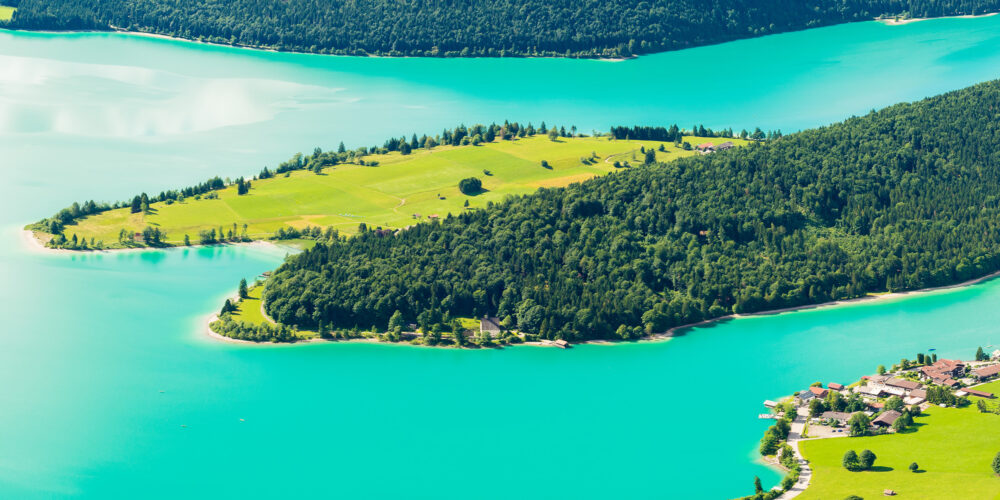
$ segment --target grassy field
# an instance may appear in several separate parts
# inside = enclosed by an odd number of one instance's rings
[[[262,309],[262,294],[265,286],[262,285],[258,286],[251,286],[248,290],[248,297],[236,303],[237,311],[231,313],[234,320],[255,324],[267,323],[274,325],[275,323],[264,316]],[[319,332],[303,330],[295,330],[295,334],[299,337],[305,339],[317,337]]]
[[[16,8],[12,7],[4,6],[0,5],[0,22],[5,22],[10,20],[15,12]]]
[[[564,138],[554,142],[542,135],[512,141],[495,142],[479,146],[441,147],[405,156],[395,153],[365,157],[380,162],[378,167],[345,164],[325,169],[320,175],[305,170],[254,182],[249,194],[238,197],[234,186],[220,191],[218,199],[189,199],[170,205],[154,203],[149,213],[130,214],[128,209],[113,210],[83,220],[66,228],[65,234],[101,241],[114,248],[121,228],[134,233],[149,225],[165,231],[168,244],[181,244],[186,234],[196,244],[199,231],[206,229],[248,225],[247,232],[252,239],[265,239],[282,227],[332,226],[347,234],[355,233],[360,222],[386,228],[398,228],[428,220],[429,215],[460,214],[467,199],[471,209],[483,207],[490,201],[497,202],[510,195],[530,193],[541,187],[564,186],[615,170],[612,162],[619,161],[640,165],[643,159],[639,147],[658,149],[661,143],[668,151],[656,153],[660,162],[697,153],[654,141],[616,141],[605,138]],[[458,182],[467,176],[482,179],[484,192],[474,196],[463,195],[458,189]],[[693,144],[708,141],[719,143],[724,140],[689,137],[687,141]],[[587,165],[580,160],[593,154],[599,157],[595,163]],[[549,162],[550,170],[541,166],[541,160]],[[46,241],[50,235],[38,234]],[[736,138],[736,145],[746,144]]]
[[[962,409],[933,407],[916,419],[917,429],[906,433],[858,438],[836,438],[800,442],[802,454],[811,462],[814,473],[811,484],[799,499],[841,500],[851,494],[867,499],[882,498],[883,489],[891,489],[897,491],[898,498],[941,499],[1000,499],[1000,479],[992,473],[991,462],[1000,449],[1000,415],[978,413],[973,396],[973,405]],[[842,456],[849,448],[859,452],[868,448],[876,454],[875,471],[849,472],[841,466]],[[996,393],[1000,392],[1000,381],[982,386],[981,390]],[[907,467],[913,462],[919,463],[919,471],[913,474]],[[996,400],[987,400],[992,408],[997,406]]]

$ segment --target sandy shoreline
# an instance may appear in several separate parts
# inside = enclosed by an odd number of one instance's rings
[[[941,17],[921,18],[899,19],[891,18],[893,19],[878,19],[876,20],[888,26],[898,26],[922,21],[938,19],[967,19],[982,18],[997,15],[995,11],[994,13],[990,13],[978,15],[945,16]]]

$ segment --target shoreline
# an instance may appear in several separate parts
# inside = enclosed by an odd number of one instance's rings
[[[195,43],[218,47],[223,47],[266,52],[321,56],[367,58],[412,59],[573,59],[590,60],[606,62],[621,62],[631,59],[635,59],[644,55],[652,55],[660,52],[612,58],[604,57],[591,57],[579,56],[575,57],[555,56],[512,55],[500,56],[421,56],[372,54],[366,53],[362,55],[313,52],[308,52],[296,50],[281,50],[269,47],[252,45],[223,43],[206,41],[193,38],[186,38],[151,32],[126,30],[115,27],[107,30],[86,29],[78,30],[42,30],[4,27],[0,29],[15,32],[50,34],[120,34],[174,41]]]
[[[192,38],[187,38],[152,32],[128,30],[112,26],[107,30],[86,29],[82,30],[54,30],[15,28],[4,27],[0,29],[5,31],[50,34],[78,34],[83,33],[102,34],[109,33],[201,44],[218,47],[227,47],[247,50],[307,55],[342,57],[410,59],[504,59],[508,58],[523,59],[575,59],[608,62],[622,62],[642,57],[734,42],[749,39],[808,30],[813,28],[805,28],[736,39],[704,45],[630,55],[625,57],[598,57],[576,56],[569,57],[558,55],[545,56],[529,55],[481,56],[421,56],[374,54],[366,53],[362,55],[313,52],[276,49],[271,47],[242,44],[213,42]],[[899,26],[921,21],[947,19],[972,19],[989,17],[1000,14],[1000,11],[991,13],[903,19],[891,18],[875,18],[871,20],[888,26]],[[864,21],[854,21],[821,26],[825,27]]]
[[[1000,271],[995,271],[984,276],[956,284],[913,290],[872,295],[850,299],[844,299],[815,304],[790,307],[744,314],[732,314],[695,323],[673,327],[664,332],[645,336],[634,340],[598,339],[570,343],[571,346],[580,345],[595,345],[610,346],[614,345],[665,342],[688,333],[684,330],[707,326],[719,322],[815,309],[903,298],[910,296],[968,287],[999,277]],[[461,349],[472,349],[467,347],[415,345],[408,342],[384,342],[371,338],[347,339],[325,339],[315,338],[305,339],[294,342],[259,342],[225,337],[211,330],[208,325],[217,318],[219,314],[212,314],[204,325],[204,330],[211,338],[225,342],[250,344],[266,346],[320,343],[357,342],[391,345],[404,345],[414,347]],[[491,348],[498,349],[518,346],[557,347],[553,341],[527,341],[518,344],[498,345]]]
[[[182,249],[193,249],[209,247],[242,246],[269,248],[277,250],[300,251],[294,247],[280,244],[269,240],[254,240],[247,242],[234,242],[207,244],[178,245],[161,247],[113,248],[99,249],[76,250],[46,247],[43,241],[39,239],[34,231],[22,228],[20,230],[22,245],[28,252],[36,254],[90,255],[99,254],[109,254],[155,251],[164,251]]]
[[[978,284],[1000,276],[1000,271],[996,271],[980,277],[954,284],[911,290],[867,295],[862,297],[829,301],[821,303],[796,306],[750,313],[736,313],[706,320],[695,323],[673,327],[665,332],[650,335],[639,340],[660,341],[685,334],[682,330],[705,326],[718,322],[761,316],[774,315],[790,312],[794,312],[812,309],[850,305],[861,303],[901,298],[913,295],[918,295],[966,287]]]
[[[875,19],[878,22],[887,26],[900,26],[917,22],[930,20],[943,19],[972,19],[989,17],[997,15],[997,12],[975,15],[974,14],[964,15],[935,17],[913,18],[906,19],[888,18]]]

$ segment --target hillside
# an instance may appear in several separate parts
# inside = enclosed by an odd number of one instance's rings
[[[341,234],[354,234],[362,223],[373,228],[396,228],[485,207],[510,195],[531,193],[541,187],[563,186],[616,170],[614,163],[640,165],[645,161],[644,148],[656,149],[660,159],[670,159],[697,154],[672,142],[616,140],[606,137],[561,137],[554,140],[539,134],[511,140],[498,140],[477,146],[447,145],[409,150],[405,155],[395,150],[348,158],[342,163],[312,167],[312,156],[297,156],[295,170],[251,180],[245,193],[236,182],[208,192],[175,196],[164,194],[153,197],[146,210],[134,209],[125,202],[116,208],[73,220],[63,212],[49,220],[67,220],[59,235],[54,235],[45,221],[30,227],[43,242],[59,238],[52,246],[77,248],[72,242],[81,240],[100,248],[121,248],[153,243],[132,241],[132,236],[153,227],[162,235],[156,245],[167,246],[189,243],[266,239],[275,237],[294,238],[307,227],[336,229]],[[466,195],[459,190],[460,180],[473,177],[481,181],[481,189]],[[700,138],[688,136],[684,140],[696,144],[706,141],[718,143],[728,140],[741,145],[747,142],[739,139]],[[211,238],[202,236],[207,232],[215,232]]]
[[[264,297],[269,315],[282,323],[310,328],[319,322],[338,327],[386,325],[396,310],[404,320],[430,326],[456,316],[498,315],[509,327],[549,339],[629,338],[735,312],[753,312],[855,297],[871,292],[920,288],[959,282],[1000,269],[1000,82],[991,82],[915,103],[898,105],[858,118],[757,145],[614,174],[564,188],[542,190],[492,207],[390,235],[370,231],[353,238],[324,243],[286,261],[269,282]]]
[[[460,56],[547,56],[618,57],[680,49],[808,28],[872,19],[877,16],[908,14],[915,18],[1000,11],[1000,0],[784,0],[765,2],[750,0],[669,0],[557,1],[529,0],[521,2],[476,0],[396,2],[362,0],[351,2],[323,2],[308,0],[4,0],[18,9],[10,25],[14,28],[44,30],[125,29],[228,44],[308,52],[357,55]]]

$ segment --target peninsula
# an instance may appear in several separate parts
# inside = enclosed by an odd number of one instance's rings
[[[309,154],[298,154],[274,168],[266,168],[251,178],[223,179],[215,177],[195,186],[152,194],[138,193],[130,199],[112,204],[92,201],[78,202],[50,217],[27,226],[38,240],[49,247],[76,250],[99,250],[274,240],[291,240],[307,246],[316,240],[368,230],[395,230],[487,207],[512,195],[529,194],[539,189],[564,186],[616,171],[737,146],[766,137],[762,131],[734,133],[729,130],[718,132],[699,126],[686,135],[676,126],[669,128],[618,128],[615,133],[586,137],[573,128],[507,124],[455,128],[433,136],[392,137],[382,145],[348,150],[342,143],[334,150],[315,149]]]

